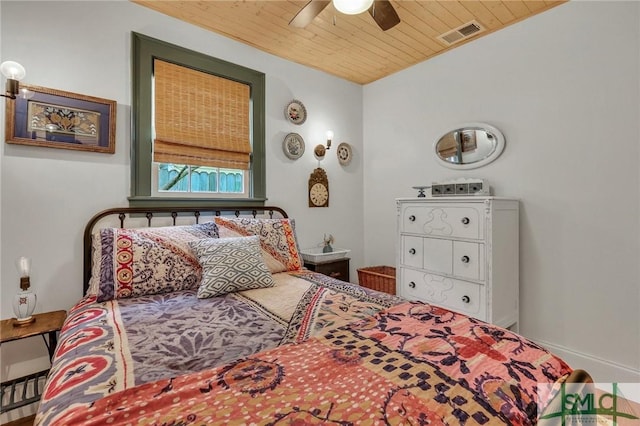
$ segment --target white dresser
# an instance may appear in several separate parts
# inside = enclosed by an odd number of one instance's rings
[[[519,264],[519,200],[499,197],[466,196],[462,197],[445,197],[398,199],[397,283],[397,294],[412,300],[420,300],[474,317],[507,328],[518,330]]]

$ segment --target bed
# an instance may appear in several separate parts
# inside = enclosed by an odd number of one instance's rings
[[[272,425],[281,424],[535,424],[539,409],[550,401],[559,385],[576,374],[566,363],[538,345],[510,331],[443,309],[347,283],[304,269],[295,234],[295,221],[278,207],[231,207],[214,209],[168,208],[153,209],[121,208],[100,211],[86,224],[84,238],[84,295],[67,314],[36,417],[35,425],[67,425],[144,424],[169,425],[240,424]]]

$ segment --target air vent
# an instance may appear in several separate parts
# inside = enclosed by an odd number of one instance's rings
[[[474,20],[459,27],[453,30],[437,37],[447,45],[451,45],[461,41],[472,37],[480,32],[484,31],[484,27],[481,24]]]

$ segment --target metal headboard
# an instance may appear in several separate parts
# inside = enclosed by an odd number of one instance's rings
[[[110,216],[117,216],[121,228],[125,228],[125,221],[133,215],[147,219],[147,226],[152,227],[152,220],[156,217],[171,217],[174,227],[178,218],[192,217],[197,225],[200,216],[204,215],[219,216],[223,215],[248,216],[256,217],[259,213],[267,214],[271,219],[276,212],[283,218],[288,218],[287,213],[282,209],[278,207],[266,206],[249,207],[237,206],[224,206],[220,207],[167,207],[147,208],[125,207],[107,209],[100,212],[95,215],[90,219],[85,227],[83,241],[83,294],[85,294],[88,288],[91,275],[92,263],[92,236],[94,228],[99,221]]]

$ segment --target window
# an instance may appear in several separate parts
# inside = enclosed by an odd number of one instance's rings
[[[213,198],[248,197],[248,172],[252,153],[251,142],[250,85],[164,61],[156,57],[154,61],[153,84],[153,122],[154,126],[153,151],[154,173],[152,180],[152,192],[154,196],[167,197],[193,197],[196,192],[201,197]]]
[[[227,197],[246,197],[246,179],[244,170],[215,168],[206,166],[180,165],[169,163],[159,163],[154,169],[154,175],[152,181],[157,183],[157,195],[161,196],[165,194],[188,196],[195,194],[222,194]]]
[[[234,203],[263,204],[265,199],[265,99],[264,74],[199,53],[141,35],[133,32],[133,90],[132,191],[129,201],[132,206],[190,205],[225,204],[231,197]],[[209,95],[208,112],[192,107],[203,99],[203,94]],[[190,110],[182,108],[186,104],[190,106]]]

